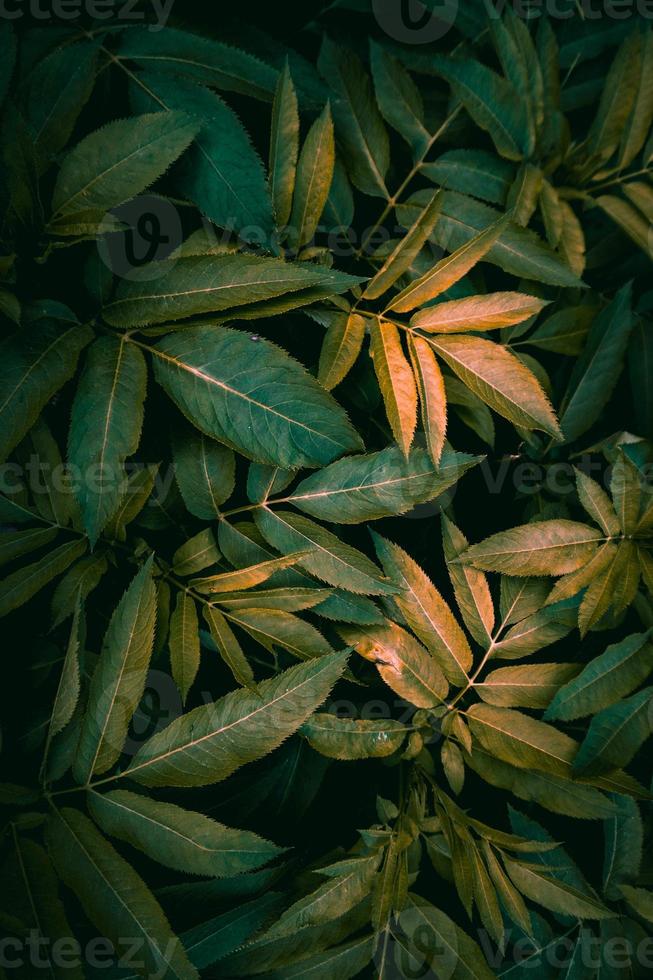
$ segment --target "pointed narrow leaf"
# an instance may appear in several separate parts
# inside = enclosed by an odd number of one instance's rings
[[[443,598],[425,573],[403,549],[377,534],[372,534],[377,552],[389,579],[402,590],[392,600],[398,607],[406,623],[438,661],[446,677],[454,684],[465,686],[473,659],[469,643]]]
[[[27,330],[21,330],[6,339],[0,348],[0,377],[2,393],[0,400],[0,459],[4,460],[36,422],[48,401],[74,374],[80,353],[93,337],[92,329],[71,322],[63,325],[52,318],[38,321]]]
[[[153,645],[156,614],[156,592],[152,578],[152,562],[150,559],[137,574],[113,613],[105,635],[101,654],[92,678],[74,768],[75,779],[80,783],[86,783],[92,775],[104,773],[117,761],[122,751],[130,720],[142,696]]]
[[[407,457],[412,443],[417,422],[417,391],[412,370],[403,350],[398,328],[391,322],[376,317],[369,320],[370,344],[370,353],[390,424],[396,440],[403,453]]]
[[[214,607],[208,605],[203,607],[203,614],[213,639],[223,660],[229,668],[238,684],[244,687],[254,689],[254,675],[251,667],[230,627],[221,613]]]
[[[65,216],[87,211],[105,212],[142,192],[167,170],[171,163],[187,148],[197,131],[197,123],[179,111],[148,114],[112,122],[83,139],[64,159],[53,194],[53,209],[56,215]]]
[[[200,813],[192,812],[175,805],[152,800],[145,796],[122,790],[117,790],[103,795],[93,792],[89,794],[89,807],[92,816],[104,832],[130,844],[165,866],[187,874],[215,877],[228,877],[258,868],[277,857],[283,849],[251,832],[229,828]]]
[[[254,343],[248,334],[223,327],[196,327],[178,334],[171,334],[152,349],[155,359],[155,373],[158,381],[190,421],[207,435],[236,449],[248,457],[269,464],[295,468],[324,465],[345,452],[360,448],[360,440],[341,408],[295,360],[273,344],[259,339]]]
[[[355,593],[374,595],[387,595],[395,592],[395,588],[385,579],[376,565],[361,552],[348,545],[335,535],[303,516],[286,511],[263,508],[255,513],[256,524],[266,540],[281,552],[295,553],[299,550],[309,552],[299,563],[301,567],[322,581]]]
[[[420,401],[422,424],[429,454],[435,466],[439,466],[446,437],[447,419],[447,400],[444,380],[436,358],[428,342],[419,336],[411,334],[408,338],[408,347]]]
[[[588,525],[568,520],[557,519],[532,523],[493,535],[482,542],[467,549],[461,556],[463,561],[487,571],[498,571],[508,575],[531,576],[560,575],[575,571],[589,559],[602,539],[600,532]]]
[[[330,107],[328,103],[322,114],[314,123],[305,140],[298,163],[292,210],[290,218],[290,241],[295,249],[310,243],[313,238],[325,207],[331,185],[335,163],[335,144]]]
[[[146,385],[146,365],[142,352],[135,346],[115,337],[101,337],[91,346],[73,404],[68,445],[69,462],[80,475],[77,493],[85,528],[93,545],[119,506],[126,479],[124,465],[127,458],[135,453],[139,445],[143,420]]]
[[[262,757],[277,748],[290,734],[294,733],[326,698],[345,668],[346,654],[337,653],[289,669],[273,678],[260,683],[256,695],[244,689],[232,692],[213,704],[204,705],[177,719],[161,732],[153,736],[140,750],[125,773],[134,780],[148,786],[199,786],[221,781],[242,765]]]
[[[493,602],[486,576],[483,572],[470,566],[458,563],[454,560],[468,548],[468,541],[462,533],[444,514],[442,520],[443,547],[449,575],[459,609],[466,626],[474,639],[484,647],[490,644],[494,626],[495,615]]]
[[[144,977],[155,975],[171,980],[198,980],[199,974],[188,960],[180,942],[174,935],[160,906],[143,881],[130,866],[99,833],[88,818],[78,811],[65,809],[55,812],[48,825],[48,843],[50,855],[61,878],[77,895],[86,913],[97,928],[120,949],[127,936],[130,942],[138,941],[142,965],[139,971]]]
[[[171,617],[168,639],[172,674],[184,702],[198,672],[200,660],[200,652],[199,629],[197,613],[193,598],[184,591],[179,591],[174,610]]]
[[[386,198],[388,194],[385,184],[385,178],[389,163],[389,144],[387,132],[375,101],[370,80],[357,57],[352,51],[337,47],[329,38],[324,36],[318,64],[321,72],[338,96],[333,105],[333,110],[338,141],[342,147],[343,157],[352,181],[363,193]]]
[[[385,261],[382,267],[367,285],[363,295],[364,299],[375,299],[379,297],[397,281],[403,274],[409,270],[433,232],[440,213],[442,199],[440,193],[436,193],[424,209],[417,217],[405,237],[401,239]]]
[[[408,312],[440,295],[465,276],[476,264],[482,260],[489,250],[497,241],[507,226],[508,217],[503,217],[473,237],[440,261],[420,278],[413,282],[395,297],[388,306],[388,310],[398,312]]]
[[[319,361],[318,378],[323,387],[330,391],[344,379],[356,361],[361,351],[365,335],[365,321],[363,317],[355,313],[348,314],[337,314],[327,330],[323,343]]]
[[[584,668],[580,674],[561,689],[547,710],[546,716],[548,720],[570,721],[599,711],[633,692],[648,677],[653,666],[653,645],[650,631],[644,633],[634,634],[619,642],[608,646],[604,653],[596,657]]]
[[[231,450],[188,425],[174,430],[172,443],[175,478],[187,509],[195,517],[201,520],[213,520],[218,517],[220,507],[232,494],[235,483],[235,457]]]
[[[128,327],[165,323],[195,315],[219,312],[296,293],[315,287],[323,289],[326,295],[343,292],[360,281],[352,276],[300,262],[291,263],[272,258],[242,254],[212,256],[190,256],[171,263],[157,263],[158,275],[152,280],[123,280],[118,289],[115,299],[104,308],[103,315],[112,326]]]
[[[411,326],[433,333],[456,333],[494,329],[518,324],[536,315],[547,305],[547,301],[521,293],[502,292],[470,297],[463,299],[439,303],[414,314],[411,320]]]
[[[299,145],[299,119],[297,97],[290,73],[288,63],[278,79],[273,106],[269,161],[270,179],[270,189],[277,226],[282,228],[288,222],[291,210]]]
[[[439,467],[435,468],[427,452],[420,448],[413,448],[406,459],[398,447],[391,446],[384,450],[366,455],[348,457],[329,466],[303,480],[288,499],[298,508],[316,518],[343,524],[353,524],[403,513],[420,503],[433,500],[460,479],[466,471],[478,463],[480,458],[450,451],[443,452]]]
[[[434,350],[458,376],[468,388],[491,408],[518,426],[529,429],[540,429],[558,439],[561,434],[557,419],[549,401],[537,378],[523,363],[501,345],[481,338],[466,336],[440,336],[428,339]]]

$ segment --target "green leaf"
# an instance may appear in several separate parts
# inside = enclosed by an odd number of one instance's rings
[[[489,133],[499,153],[509,160],[520,160],[531,152],[531,139],[524,105],[511,85],[503,78],[479,62],[468,58],[436,56],[431,60],[432,70],[449,82],[453,93],[464,105],[468,113],[477,125]]]
[[[579,775],[592,776],[611,771],[629,763],[642,745],[651,734],[653,688],[649,687],[630,697],[600,711],[592,720],[589,729],[574,761],[574,772]]]
[[[212,529],[207,528],[195,535],[178,548],[173,555],[172,563],[175,574],[185,576],[198,573],[213,565],[220,560],[221,556],[216,544]]]
[[[314,236],[327,201],[332,181],[335,162],[335,143],[330,107],[328,103],[321,115],[313,124],[304,142],[298,163],[290,224],[290,241],[293,247],[297,249],[311,242]]]
[[[500,668],[491,672],[481,684],[475,684],[474,688],[484,702],[500,707],[546,708],[563,683],[578,673],[579,668],[576,664],[550,663]]]
[[[175,805],[151,800],[145,796],[122,790],[117,790],[102,795],[96,792],[89,793],[89,808],[92,816],[105,833],[128,843],[159,863],[183,873],[213,877],[228,877],[259,868],[281,854],[284,850],[251,832],[229,828],[200,813],[192,812]]]
[[[312,748],[329,758],[343,760],[354,760],[370,758],[381,758],[391,755],[399,749],[410,729],[398,722],[389,719],[369,720],[351,719],[324,712],[317,712],[300,729],[301,734],[305,736]]]
[[[436,193],[431,200],[419,214],[405,236],[399,240],[396,246],[385,260],[381,268],[366,286],[363,296],[366,299],[377,299],[405,273],[410,269],[432,234],[437,222],[440,213],[442,197],[441,193]]]
[[[352,592],[373,595],[390,595],[396,590],[382,575],[377,566],[361,552],[348,545],[335,535],[305,517],[290,512],[263,508],[255,513],[256,524],[264,537],[271,545],[283,553],[309,552],[299,563],[300,567],[325,582]]]
[[[337,137],[349,175],[355,186],[365,194],[384,198],[388,197],[385,180],[390,158],[388,135],[374,97],[371,83],[358,58],[352,51],[336,46],[328,37],[324,36],[318,62],[319,70],[338,97],[333,103],[333,110]]]
[[[226,596],[220,596],[218,600],[221,608],[230,612],[248,609],[263,610],[276,610],[288,612],[296,612],[313,608],[317,605],[322,603],[334,594],[333,590],[307,587],[291,587],[272,589],[257,589],[253,595],[251,591],[234,592]]]
[[[274,893],[269,893],[219,915],[185,932],[180,936],[190,960],[199,969],[203,969],[217,962],[236,950],[268,921],[270,917],[278,909],[279,897]]]
[[[577,625],[578,611],[578,600],[572,600],[541,609],[519,621],[506,632],[502,639],[493,644],[493,655],[498,658],[511,660],[520,659],[532,653],[540,651],[564,637]]]
[[[431,146],[432,138],[424,123],[424,107],[419,89],[401,63],[382,48],[371,40],[370,44],[371,66],[376,96],[380,111],[387,123],[395,129],[406,141],[411,148],[415,159],[421,158]]]
[[[58,528],[37,528],[13,532],[4,532],[0,538],[0,565],[4,565],[40,549],[50,543],[58,535]]]
[[[355,363],[362,348],[365,335],[365,319],[357,313],[336,313],[326,332],[321,351],[318,372],[318,380],[329,392],[343,381]]]
[[[171,616],[168,641],[169,645],[172,675],[185,703],[198,671],[200,662],[200,650],[198,618],[194,600],[188,593],[179,590],[174,610]]]
[[[495,975],[488,966],[480,946],[446,914],[432,905],[426,899],[410,893],[408,902],[401,915],[401,930],[397,930],[395,941],[405,954],[405,961],[411,970],[424,966],[424,956],[430,953],[439,971],[457,980],[494,980]],[[426,952],[423,947],[425,937],[427,944]]]
[[[642,497],[643,477],[639,470],[622,449],[618,453],[612,469],[610,489],[621,529],[626,536],[631,536],[638,524]]]
[[[37,144],[44,152],[47,158],[59,152],[68,142],[80,112],[91,94],[96,78],[98,47],[97,41],[82,42],[57,48],[40,62],[30,75],[26,93],[26,118],[33,132]]]
[[[12,915],[21,925],[41,948],[39,960],[41,970],[47,970],[51,977],[60,980],[67,976],[74,980],[81,980],[84,975],[79,964],[74,964],[74,956],[70,959],[57,957],[56,949],[70,941],[71,929],[59,892],[57,877],[48,856],[41,846],[30,839],[19,835],[14,826],[9,855],[3,862],[3,911]],[[32,963],[33,972],[39,969]]]
[[[472,732],[484,749],[505,762],[523,769],[531,769],[561,777],[569,777],[576,750],[576,743],[568,736],[558,731],[551,726],[514,710],[482,704],[475,704],[466,712]]]
[[[549,401],[537,378],[522,362],[502,346],[482,338],[452,335],[448,336],[429,337],[429,342],[435,351],[468,388],[491,408],[516,425],[528,429],[540,429],[557,439],[561,437],[558,421]]]
[[[508,223],[507,217],[503,217],[453,250],[451,254],[442,259],[421,277],[411,283],[394,298],[388,306],[388,310],[399,312],[407,312],[430,301],[444,292],[461,279],[479,262],[485,257],[493,245],[497,242]],[[440,208],[442,200],[438,195],[438,204]],[[416,325],[411,319],[411,325]]]
[[[607,403],[621,373],[625,353],[632,324],[630,311],[631,299],[631,284],[623,287],[608,306],[596,318],[591,328],[583,353],[576,363],[569,382],[567,395],[563,401],[559,415],[561,427],[567,441],[573,441],[586,432],[598,417]]]
[[[369,935],[346,944],[332,947],[326,951],[302,958],[297,962],[273,971],[267,975],[267,980],[327,980],[337,975],[338,980],[349,980],[359,975],[362,969],[369,963],[373,950],[373,938]]]
[[[253,596],[248,608],[232,609],[226,613],[231,622],[245,630],[258,642],[272,652],[278,649],[289,653],[303,660],[331,655],[333,651],[331,646],[320,632],[310,623],[283,610],[260,608],[256,608],[256,600]]]
[[[383,621],[381,614],[371,600],[337,588],[333,595],[320,604],[318,613],[328,619],[347,622],[376,623]],[[245,560],[263,560],[274,556],[271,551],[243,533],[242,525],[239,530],[224,521],[219,526],[219,538],[226,555],[232,563],[238,564]],[[314,580],[295,567],[278,573],[271,582],[279,586],[298,586],[304,588],[314,588]],[[303,539],[303,548],[310,548],[313,541],[321,540],[324,546],[324,537],[314,538],[322,532],[329,537],[329,532],[310,522],[306,522],[312,525],[310,531],[310,540]],[[268,533],[262,518],[273,511],[262,510],[256,515],[264,539],[271,539],[272,532]],[[286,512],[281,514],[286,524],[290,518],[293,528],[295,515]],[[381,580],[379,569],[370,562],[371,572]],[[295,550],[292,535],[287,538],[289,551]],[[341,544],[333,534],[328,548]],[[288,532],[281,526],[278,530],[283,542]],[[380,587],[386,593],[395,591],[386,583]],[[286,550],[286,546],[282,543],[279,550]],[[359,552],[358,557],[368,559]],[[299,517],[303,522],[308,519]],[[253,527],[250,532],[256,533]]]
[[[187,418],[205,434],[260,462],[291,468],[322,466],[345,452],[360,448],[360,440],[341,408],[296,361],[275,345],[258,339],[255,344],[247,333],[226,328],[195,327],[178,334],[170,335],[153,348],[156,378]]]
[[[98,585],[102,579],[108,568],[107,558],[104,554],[96,553],[80,560],[72,566],[57,585],[53,594],[51,607],[54,629],[74,613],[78,599],[83,602]]]
[[[620,134],[619,167],[626,168],[631,164],[644,145],[653,123],[653,42],[650,32],[645,32],[640,36],[641,44],[641,56],[638,60],[639,75],[636,80],[636,89],[632,107]]]
[[[67,570],[74,561],[84,554],[87,546],[86,541],[78,539],[59,546],[34,563],[23,567],[12,573],[0,582],[0,618],[23,605],[57,577]]]
[[[630,881],[636,880],[639,874],[642,858],[644,829],[642,820],[637,803],[628,797],[615,795],[614,800],[617,812],[604,823],[605,844],[604,849],[603,878],[603,892],[608,899],[615,901],[620,898],[620,886]]]
[[[182,112],[193,121],[195,141],[175,169],[174,179],[180,193],[191,201],[219,227],[236,230],[244,240],[269,246],[274,225],[272,205],[262,162],[238,116],[219,96],[189,81],[152,73],[139,77],[139,87],[133,91],[133,101],[137,110],[142,111],[163,107],[176,113]]]
[[[253,671],[237,640],[225,619],[217,609],[206,604],[203,608],[204,618],[210,630],[211,635],[217,647],[221,657],[233,675],[236,682],[242,686],[255,690]]]
[[[161,176],[188,146],[197,132],[197,123],[179,112],[149,114],[115,121],[86,137],[64,158],[53,194],[52,206],[56,216],[66,217],[84,212],[96,212],[100,215],[142,192]]]
[[[101,337],[90,346],[73,405],[68,445],[69,463],[79,475],[77,495],[85,528],[93,546],[119,506],[126,480],[124,466],[126,458],[134,454],[138,448],[143,421],[147,371],[144,356],[138,348],[115,337]]]
[[[576,918],[599,920],[611,918],[615,915],[597,899],[592,899],[566,883],[551,878],[542,873],[536,866],[514,861],[504,857],[504,864],[511,879],[520,892],[538,904],[556,913],[570,915]]]
[[[219,516],[219,507],[232,495],[235,484],[235,457],[231,450],[191,427],[186,426],[173,429],[172,444],[175,478],[187,509],[195,517],[201,520],[213,520]]]
[[[443,452],[439,468],[435,469],[427,451],[414,447],[406,459],[398,447],[391,446],[379,452],[346,458],[334,463],[302,481],[287,500],[315,518],[342,524],[353,524],[403,513],[418,504],[433,500],[459,480],[466,471],[477,464],[480,458],[450,451]]]
[[[509,222],[498,239],[490,248],[485,257],[485,261],[495,264],[508,273],[518,277],[565,287],[578,287],[583,283],[569,268],[566,262],[561,259],[532,231]],[[474,199],[450,190],[444,190],[441,217],[434,230],[433,239],[437,245],[448,250],[457,249],[494,224],[501,218],[501,214],[495,209]],[[411,213],[418,202],[423,206],[424,192],[419,192],[409,201]]]
[[[94,336],[90,327],[71,323],[62,324],[54,319],[41,319],[27,329],[23,329],[6,338],[0,348],[0,377],[3,394],[0,404],[0,459],[4,460],[34,425],[45,406],[55,394],[74,374],[80,353]]]
[[[650,228],[649,220],[641,214],[637,207],[617,196],[606,194],[596,198],[596,203],[645,254],[650,258],[650,240],[649,236]]]
[[[514,165],[492,153],[483,150],[465,149],[454,149],[444,152],[435,162],[423,164],[421,169],[422,175],[444,188],[481,199],[490,203],[504,205],[514,178]]]
[[[159,263],[160,274],[152,281],[123,281],[119,287],[115,300],[104,309],[103,316],[114,326],[129,327],[168,322],[199,314],[205,314],[243,307],[256,301],[262,301],[315,287],[324,288],[327,294],[343,292],[358,281],[355,277],[302,263],[289,263],[270,258],[243,254],[190,257],[171,263]]]
[[[482,749],[479,745],[474,745],[473,754],[465,756],[466,764],[488,783],[512,794],[525,801],[534,801],[552,812],[579,819],[599,820],[614,815],[615,809],[609,798],[591,786],[575,782],[568,778],[522,769],[500,760]]]
[[[470,546],[461,556],[463,561],[486,571],[497,571],[509,575],[529,576],[562,575],[574,571],[583,565],[593,554],[597,544],[602,540],[600,533],[590,526],[569,520],[555,519],[528,524],[495,534],[479,544]]]
[[[411,326],[433,333],[456,333],[489,330],[518,324],[536,315],[547,305],[546,301],[526,294],[511,292],[498,292],[439,303],[413,315],[411,319]]]
[[[397,606],[403,619],[436,659],[448,680],[460,686],[466,685],[473,658],[469,643],[447,604],[426,574],[408,554],[397,545],[372,532],[377,553],[388,577],[400,590],[399,594],[392,598],[392,604]]]
[[[218,89],[240,93],[266,101],[271,102],[278,76],[275,70],[253,55],[237,48],[198,34],[175,29],[166,25],[162,33],[150,30],[150,26],[131,28],[124,33],[120,53],[121,57],[135,61],[151,70],[185,76]]]
[[[637,32],[633,32],[624,40],[607,74],[599,106],[594,120],[590,128],[587,141],[587,151],[600,163],[608,160],[619,144],[627,120],[631,113],[639,80],[641,60],[641,35]]]
[[[259,683],[257,695],[243,689],[232,692],[213,704],[204,705],[175,720],[165,729],[151,738],[140,750],[126,771],[131,779],[148,786],[201,786],[221,781],[242,765],[260,758],[277,748],[285,738],[295,732],[326,698],[345,668],[346,654],[337,653],[291,668],[268,680]]]
[[[354,627],[341,627],[340,632],[346,642],[352,646],[361,656],[375,664],[381,677],[394,692],[419,708],[430,708],[442,703],[448,692],[449,685],[438,663],[414,637],[395,623],[387,619],[384,626]]]
[[[272,116],[269,160],[270,182],[270,190],[277,227],[283,227],[288,222],[291,210],[299,148],[299,136],[300,124],[297,97],[287,61],[283,71],[279,76],[275,93]]]
[[[648,677],[653,666],[653,645],[651,641],[651,631],[634,634],[617,643],[608,646],[604,653],[596,657],[584,668],[580,674],[561,689],[549,707],[545,717],[549,720],[569,721],[595,713],[632,693]]]
[[[139,956],[143,965],[139,971],[145,977],[156,974],[170,980],[196,980],[200,976],[188,960],[179,940],[175,937],[161,908],[142,880],[130,866],[98,832],[90,821],[79,811],[64,809],[56,812],[48,824],[48,844],[50,855],[61,878],[78,897],[86,913],[101,934],[113,942],[119,951],[127,936],[130,942],[139,941]]]
[[[77,602],[71,626],[70,635],[55,697],[48,732],[48,742],[67,726],[75,711],[81,690],[79,661],[81,632],[80,621],[82,615],[81,604]]]
[[[626,901],[635,912],[649,922],[653,922],[653,893],[643,888],[637,888],[626,885],[621,885],[620,890]]]
[[[265,938],[276,938],[292,934],[300,929],[330,921],[345,914],[369,894],[373,877],[379,861],[378,854],[367,858],[361,858],[355,861],[347,873],[330,878],[318,888],[296,902],[282,914],[278,921],[265,933]]]
[[[85,784],[92,775],[105,773],[118,759],[122,751],[130,721],[143,693],[153,644],[156,614],[156,593],[152,577],[152,560],[150,559],[137,574],[113,613],[103,641],[102,651],[91,680],[89,695],[74,766],[74,776],[79,783]]]

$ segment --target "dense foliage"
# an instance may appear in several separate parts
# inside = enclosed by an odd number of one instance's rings
[[[601,980],[649,975],[653,962],[653,868],[648,851],[651,774],[643,748],[653,723],[653,294],[652,290],[653,34],[646,19],[568,16],[490,15],[485,3],[464,3],[425,45],[386,24],[388,7],[362,0],[330,4],[282,39],[243,21],[145,23],[0,20],[3,180],[0,190],[0,391],[3,780],[0,785],[1,977],[354,978]]]

